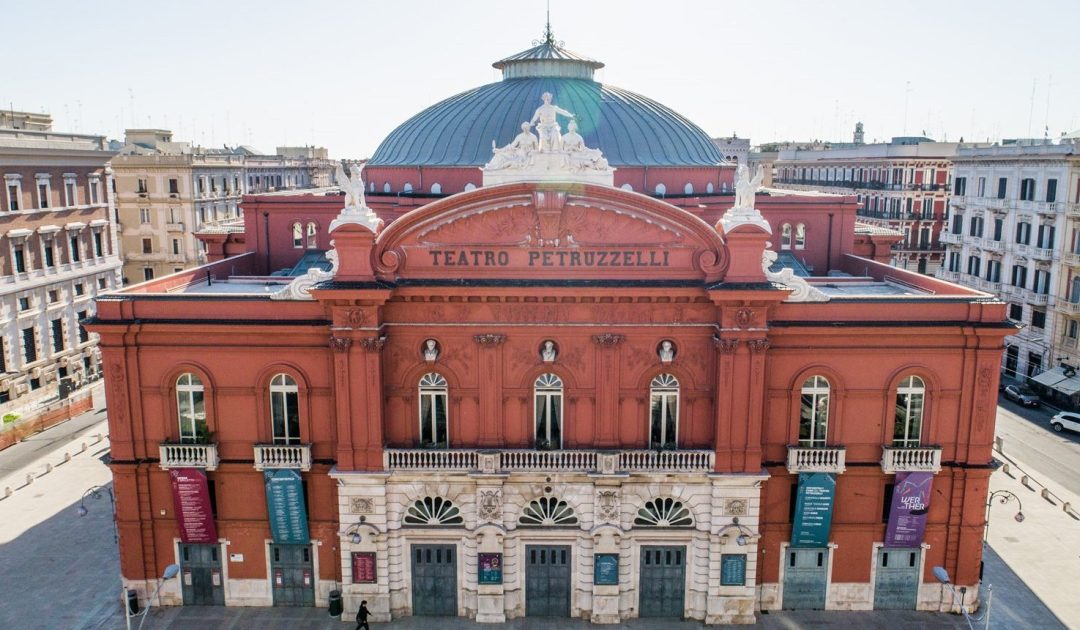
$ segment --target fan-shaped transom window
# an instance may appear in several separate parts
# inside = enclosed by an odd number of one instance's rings
[[[693,525],[693,519],[689,510],[679,501],[669,498],[659,498],[647,502],[638,512],[634,520],[635,525],[658,527],[689,527]]]
[[[534,384],[534,389],[535,439],[537,448],[544,449],[560,448],[562,444],[561,422],[562,418],[563,382],[556,374],[546,373],[539,376]]]
[[[419,383],[419,401],[420,445],[425,448],[448,448],[447,391],[447,381],[442,375],[432,372],[422,376]]]
[[[298,387],[296,381],[289,375],[282,373],[274,376],[271,380],[269,389],[271,402],[271,413],[273,440],[274,444],[300,444],[298,400]]]
[[[925,386],[923,380],[916,376],[908,376],[901,381],[897,389],[895,404],[895,419],[893,445],[901,447],[915,447],[920,446],[925,397]]]
[[[437,526],[460,525],[464,522],[459,510],[450,500],[439,497],[426,497],[416,500],[407,510],[403,520],[404,524],[411,525]]]
[[[552,497],[543,497],[528,503],[519,519],[519,524],[530,526],[547,526],[574,525],[579,522],[573,509],[565,501]]]
[[[826,445],[829,409],[830,386],[828,380],[822,376],[815,375],[808,378],[803,384],[801,390],[800,422],[799,429],[799,446],[810,447],[820,447]]]
[[[674,375],[665,373],[656,376],[652,381],[650,387],[650,448],[674,448],[677,443],[678,409],[679,395],[679,383]]]
[[[176,391],[180,441],[194,443],[202,441],[207,436],[207,431],[203,382],[193,373],[184,373],[179,376],[176,383]]]

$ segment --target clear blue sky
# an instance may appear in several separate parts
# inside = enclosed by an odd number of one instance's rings
[[[4,33],[0,50],[6,71],[0,94],[0,107],[52,112],[58,128],[121,137],[124,127],[168,127],[178,139],[212,145],[246,143],[268,152],[281,143],[328,146],[333,157],[368,157],[393,128],[431,103],[499,78],[491,62],[531,46],[544,27],[544,0],[445,1],[437,0],[261,2],[205,1],[9,2],[3,8]],[[553,31],[571,49],[607,63],[598,79],[649,96],[682,113],[714,136],[735,133],[756,142],[787,139],[849,139],[855,120],[864,121],[868,140],[923,133],[952,140],[1042,135],[1045,124],[1053,137],[1080,127],[1080,2],[926,1],[721,2],[717,1],[551,0]]]

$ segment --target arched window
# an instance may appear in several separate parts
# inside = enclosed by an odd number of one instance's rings
[[[294,222],[292,226],[292,230],[293,248],[302,248],[304,243],[303,240],[303,230],[300,222]]]
[[[523,510],[522,514],[519,518],[519,524],[527,526],[545,526],[576,525],[578,521],[573,509],[565,501],[552,497],[543,497],[530,502]]]
[[[295,380],[287,374],[278,374],[271,379],[269,393],[270,391],[271,415],[273,439],[274,444],[300,444],[299,416],[298,405],[298,388]]]
[[[893,445],[901,447],[916,447],[920,445],[925,395],[925,388],[923,380],[916,376],[909,376],[902,380],[897,389],[895,404],[895,420]]]
[[[562,418],[563,384],[562,380],[554,374],[547,373],[542,375],[534,382],[535,439],[537,448],[544,449],[550,449],[561,448],[562,442],[561,422]]]
[[[689,182],[685,184],[684,189],[684,194],[689,195],[693,194],[694,190],[693,184]]]
[[[651,403],[650,408],[650,448],[675,448],[677,443],[678,410],[679,386],[678,380],[671,374],[660,374],[653,379],[650,386]]]
[[[383,192],[386,193],[390,193],[391,191],[391,184],[388,182],[384,182],[383,188]]]
[[[459,510],[450,500],[439,497],[429,497],[415,501],[408,509],[402,521],[407,525],[419,525],[436,526],[461,525],[464,521]]]
[[[826,378],[817,375],[809,377],[803,384],[801,391],[801,405],[799,431],[799,446],[808,447],[822,447],[826,446],[829,410],[830,384]]]
[[[795,235],[795,249],[800,250],[805,249],[806,226],[802,223],[796,224]]]
[[[693,518],[688,509],[679,501],[669,498],[649,500],[638,512],[634,520],[635,525],[658,527],[689,527],[693,525]]]
[[[427,448],[448,448],[447,403],[448,399],[447,388],[447,382],[444,377],[437,373],[427,373],[420,379],[419,390],[420,446]]]
[[[442,193],[442,189],[441,184],[436,182],[437,183],[432,184],[430,190],[431,194],[440,194]]]
[[[307,224],[306,237],[307,237],[306,244],[306,248],[311,249],[315,249],[317,246],[317,228],[315,222],[310,222]]]
[[[406,182],[403,187],[403,192],[406,193],[412,193],[413,191],[413,186],[410,182]]]
[[[179,376],[176,383],[177,406],[179,426],[179,437],[181,443],[198,443],[205,442],[208,436],[206,420],[203,382],[193,373],[184,373]]]
[[[468,183],[464,186],[464,191],[471,191],[476,189],[476,187],[472,182]]]
[[[633,186],[628,183],[624,183],[620,188],[623,190],[629,191],[633,191]]]
[[[786,223],[781,226],[781,250],[790,250],[792,243],[792,228],[791,224]]]
[[[376,189],[376,185],[374,181],[373,181],[369,183],[369,191],[373,193],[374,193]]]
[[[714,193],[715,188],[712,182],[708,182],[706,188],[706,194],[710,194]]]
[[[662,183],[658,183],[655,188],[655,192],[657,195],[661,195],[661,196],[666,194],[666,186]]]

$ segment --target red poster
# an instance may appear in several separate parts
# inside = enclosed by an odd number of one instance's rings
[[[376,554],[373,552],[352,552],[352,561],[353,583],[376,583],[376,571],[375,562]]]
[[[180,529],[180,540],[185,543],[216,543],[218,538],[211,508],[206,475],[201,469],[189,468],[170,469],[174,504]]]

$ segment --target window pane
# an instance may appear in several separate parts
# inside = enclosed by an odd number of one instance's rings
[[[542,441],[547,440],[547,432],[546,428],[547,420],[547,410],[548,396],[545,394],[538,394],[535,399],[535,439],[538,444]]]
[[[650,428],[650,447],[661,447],[662,416],[663,412],[662,399],[661,395],[653,395],[652,398],[650,415],[651,419]]]
[[[550,408],[550,431],[552,447],[559,447],[561,444],[561,405],[562,399],[560,394],[553,394],[549,396],[551,401]]]
[[[921,394],[913,394],[910,396],[911,404],[909,418],[909,424],[907,437],[911,445],[918,445],[921,434],[921,425],[923,413],[923,404],[924,396]]]
[[[815,412],[815,418],[813,440],[815,446],[825,446],[827,435],[827,430],[829,398],[828,394],[818,394]]]
[[[909,395],[902,393],[898,393],[896,397],[894,434],[894,443],[902,445],[906,437],[908,413]]]
[[[192,411],[192,404],[190,392],[178,392],[177,396],[179,425],[180,429],[180,436],[182,439],[194,435],[194,419]]]
[[[665,395],[666,419],[663,446],[669,445],[674,446],[676,442],[677,397],[676,395]]]
[[[283,392],[271,392],[271,408],[273,437],[275,441],[282,440],[286,437],[285,428],[285,396]]]
[[[432,396],[429,394],[421,394],[420,399],[420,420],[421,424],[420,437],[421,445],[433,442],[432,427]]]
[[[799,438],[800,442],[807,442],[812,439],[813,418],[814,408],[814,396],[811,394],[803,394],[801,397],[801,408],[799,430]]]
[[[299,427],[298,396],[298,392],[289,392],[285,394],[286,408],[287,434],[289,443],[299,443],[300,434]]]
[[[448,446],[447,413],[447,397],[446,393],[441,393],[433,396],[435,404],[435,443],[442,446]]]

